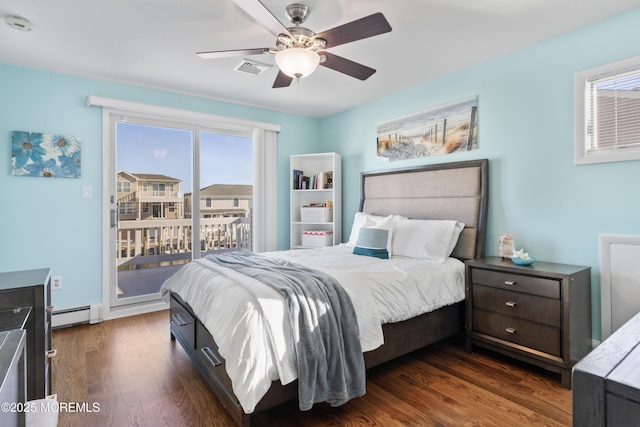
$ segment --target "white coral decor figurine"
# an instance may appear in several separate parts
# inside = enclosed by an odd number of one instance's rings
[[[524,252],[524,249],[522,249],[514,252],[513,257],[521,259],[530,259],[530,258],[529,254]]]

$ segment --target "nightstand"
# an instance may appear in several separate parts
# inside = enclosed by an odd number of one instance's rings
[[[544,262],[539,261],[529,266],[519,266],[498,256],[466,261],[466,325],[466,349],[471,353],[473,344],[546,369],[561,374],[563,387],[571,389],[571,371],[574,364],[591,351],[591,268],[587,267]]]

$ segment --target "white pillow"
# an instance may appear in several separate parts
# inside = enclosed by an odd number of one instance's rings
[[[358,234],[360,229],[364,224],[367,219],[368,215],[362,212],[357,212],[354,217],[354,219],[349,239],[346,245],[350,247],[354,247],[357,241]]]
[[[426,259],[436,261],[442,263],[450,256],[464,227],[464,224],[454,220],[423,220],[403,219],[396,222],[393,235],[392,246],[392,252],[394,256],[401,256],[413,258]]]
[[[351,247],[355,247],[357,241],[360,228],[377,224],[379,224],[388,219],[394,217],[391,215],[386,217],[367,214],[362,212],[357,212],[354,217],[354,219],[349,239],[345,245]],[[365,221],[369,220],[371,224],[365,226]]]

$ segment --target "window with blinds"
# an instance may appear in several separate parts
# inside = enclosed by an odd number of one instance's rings
[[[576,155],[575,160],[577,164],[619,161],[640,159],[640,56],[599,67],[576,74]]]

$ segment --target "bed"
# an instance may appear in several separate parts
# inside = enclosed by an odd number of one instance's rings
[[[347,243],[330,248],[306,249],[260,254],[259,262],[277,262],[315,271],[324,269],[347,289],[357,315],[364,366],[370,368],[461,332],[464,324],[464,272],[462,261],[484,256],[488,191],[488,160],[482,159],[425,166],[406,169],[362,173],[360,211],[354,219],[354,227]],[[161,290],[164,298],[170,301],[170,337],[179,342],[198,370],[238,425],[248,426],[252,414],[299,397],[298,380],[290,376],[284,360],[291,352],[288,346],[289,335],[261,331],[262,335],[249,339],[241,323],[247,319],[248,328],[256,322],[253,314],[234,318],[235,309],[226,302],[232,300],[244,305],[257,301],[272,303],[271,290],[258,289],[254,278],[246,278],[239,270],[213,264],[211,259],[190,263],[191,273],[184,267],[164,284]],[[426,262],[441,273],[428,280],[422,269],[427,268],[404,254],[384,259],[353,254],[361,239],[353,234],[365,228],[382,228],[383,223],[393,223],[397,232],[394,238],[400,239],[402,227],[428,224],[456,224],[455,238],[444,259]],[[367,280],[387,276],[396,287],[415,282],[418,289],[423,282],[443,283],[451,292],[439,290],[450,302],[417,304],[410,314],[399,314],[392,309],[371,320],[372,303],[365,297],[354,297],[356,289],[368,289]],[[241,390],[237,382],[238,376],[246,376],[248,364],[264,370],[269,377],[265,387],[263,378],[255,384],[258,392]],[[242,336],[242,346],[264,351],[270,363],[247,362],[244,353],[230,351],[228,342]],[[208,308],[204,292],[195,287],[196,282],[215,282],[227,293]],[[227,281],[246,281],[245,291],[227,286]],[[355,264],[344,268],[335,266],[339,258],[354,260]],[[448,284],[447,270],[457,272],[456,285]],[[260,306],[259,313],[268,311],[280,313],[279,306]],[[402,271],[402,279],[388,272],[388,268]],[[242,362],[228,363],[220,353],[227,355],[229,360]],[[260,318],[259,329],[267,322]],[[392,302],[378,305],[395,306]]]

